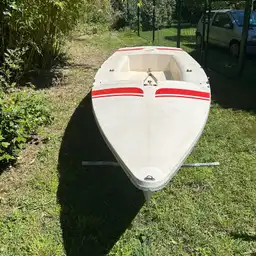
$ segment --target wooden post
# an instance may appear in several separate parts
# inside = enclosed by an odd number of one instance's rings
[[[238,73],[240,76],[243,72],[245,61],[246,48],[247,46],[248,32],[250,23],[251,7],[252,1],[250,0],[246,0],[246,2],[244,14],[244,22],[242,34],[242,38],[240,46],[240,50],[238,68]]]
[[[156,2],[155,1],[157,0],[153,0],[153,21],[152,19],[153,27],[153,32],[152,41],[154,44],[155,38],[155,25],[156,19],[155,14],[156,16],[155,9]]]
[[[181,46],[181,21],[182,15],[181,17],[182,11],[182,0],[179,0],[178,3],[178,22],[177,37],[177,48],[180,48]]]

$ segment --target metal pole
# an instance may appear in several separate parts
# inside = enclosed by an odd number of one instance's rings
[[[177,37],[177,48],[180,48],[181,44],[181,21],[182,15],[181,17],[182,11],[182,0],[179,0],[178,3],[179,3],[178,6],[178,22]]]
[[[153,36],[152,40],[154,44],[155,38],[155,20],[156,22],[155,15],[155,8],[156,2],[155,1],[157,0],[153,0],[153,19],[152,24],[153,22]]]
[[[151,199],[153,192],[151,191],[143,191],[143,192],[145,199],[146,202],[148,206]]]
[[[140,36],[140,8],[141,7],[137,6],[137,24],[138,36]]]
[[[204,6],[203,21],[203,32],[202,36],[201,49],[201,62],[204,69],[205,66],[205,33],[206,23],[205,25],[206,17],[207,4],[206,2],[207,0],[204,1]]]
[[[204,63],[204,67],[207,68],[208,52],[209,39],[210,27],[211,10],[211,0],[207,0],[208,8],[208,15],[207,20],[208,18],[207,29],[207,35],[205,47],[205,52]]]
[[[118,162],[106,161],[82,161],[82,166],[108,166],[117,167],[121,167],[119,163]],[[180,167],[205,167],[218,166],[221,164],[218,162],[211,162],[207,163],[190,163],[184,164]]]
[[[207,167],[214,166],[218,166],[221,164],[218,162],[214,162],[210,163],[199,163],[187,164],[183,164],[182,167]]]
[[[245,62],[245,58],[247,43],[248,33],[250,22],[251,8],[251,4],[252,4],[251,0],[246,0],[246,2],[244,14],[244,23],[243,27],[242,38],[240,47],[239,62],[239,66],[238,64],[239,70],[238,68],[238,73],[240,76],[243,72]]]
[[[130,20],[129,7],[129,0],[126,0],[127,16],[127,20],[130,27]]]
[[[255,11],[256,7],[256,0],[252,0],[252,4],[251,9],[253,11]]]
[[[0,49],[1,47],[0,59],[1,63],[4,59],[5,45],[5,38],[4,21],[4,17],[5,16],[1,15],[0,20],[0,25],[1,33],[2,35]],[[0,3],[0,13],[3,14],[6,3],[5,1]]]

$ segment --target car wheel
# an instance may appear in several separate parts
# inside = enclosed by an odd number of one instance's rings
[[[239,42],[235,41],[231,43],[229,49],[230,54],[235,57],[238,57],[240,52],[240,46]]]

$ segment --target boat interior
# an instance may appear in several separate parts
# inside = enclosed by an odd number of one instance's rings
[[[178,64],[176,60],[173,55],[155,54],[144,54],[141,54],[124,56],[124,58],[121,58],[118,69],[119,72],[122,72],[122,77],[126,72],[126,79],[132,78],[134,80],[145,80],[145,81],[149,79],[155,81],[155,80],[159,81],[174,80],[178,81],[182,81],[182,74],[181,69]]]

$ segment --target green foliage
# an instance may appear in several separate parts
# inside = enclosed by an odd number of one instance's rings
[[[41,1],[33,0],[24,0],[16,2],[18,8],[13,11],[8,23],[8,35],[9,39],[7,47],[9,48],[24,46],[28,47],[28,53],[26,57],[26,69],[37,68],[45,68],[52,65],[51,61],[61,42],[62,36],[66,34],[74,25],[79,14],[79,9],[80,1],[76,0],[70,1],[45,0]]]
[[[26,84],[25,74],[34,73],[42,69],[47,70],[58,64],[63,53],[62,46],[65,36],[69,34],[75,27],[80,22],[91,24],[94,23],[109,23],[111,18],[111,6],[108,0],[99,1],[94,0],[5,0],[0,2],[0,107],[0,165],[16,159],[19,151],[29,139],[32,133],[36,133],[39,126],[46,124],[50,121],[50,117],[45,100],[31,90],[27,91],[18,91],[16,87],[21,85],[21,77],[23,81],[22,84]]]
[[[128,26],[132,28],[136,28],[137,16],[137,0],[111,0],[111,4],[113,11],[113,15],[111,27],[114,29],[119,29]]]
[[[228,0],[224,1],[214,1],[212,4],[213,9],[222,9],[227,8],[240,9],[244,9],[245,7],[245,1],[241,1],[241,0],[239,1],[231,0]]]
[[[32,134],[36,133],[39,126],[46,124],[51,121],[50,112],[47,107],[46,101],[38,94],[31,90],[18,90],[15,88],[23,73],[23,57],[27,50],[26,48],[21,49],[17,48],[12,50],[8,48],[4,56],[4,61],[0,69],[0,168],[3,164],[7,164],[17,158],[19,152]]]
[[[159,28],[171,26],[172,21],[176,6],[176,0],[162,0],[160,1],[156,1],[155,14],[155,28]],[[149,1],[143,0],[143,4],[141,8],[141,17],[142,29],[145,30],[152,30],[153,26],[153,1]]]
[[[4,61],[2,65],[1,67],[0,65],[0,90],[6,91],[11,88],[15,87],[18,82],[20,79],[23,73],[23,57],[26,52],[25,48],[22,49],[18,48],[17,49],[11,50],[12,49],[7,49],[6,53],[4,53]]]
[[[205,2],[204,0],[182,0],[182,9],[181,14],[182,18],[182,22],[189,22],[193,24],[197,24],[204,10],[204,6]],[[221,0],[217,1],[212,1],[211,4],[212,9],[226,9],[230,8],[239,9],[243,9],[245,1],[229,0]],[[179,18],[178,17],[177,14],[178,14],[177,10],[175,14],[175,19]]]
[[[137,4],[138,7],[142,7],[142,3],[143,5],[142,0],[138,0],[137,3]]]
[[[23,148],[24,144],[28,141],[32,134],[36,133],[39,126],[44,125],[49,123],[51,119],[50,116],[50,112],[47,106],[45,99],[41,96],[31,90],[26,90],[22,91],[17,91],[10,93],[6,94],[2,92],[0,95],[0,165],[8,163],[12,160],[16,159],[20,150]]]
[[[137,20],[138,22],[137,11],[138,7],[140,8],[141,20],[142,30],[152,30],[153,26],[153,1],[141,0],[112,0],[112,7],[114,11],[113,19],[114,19],[113,25],[112,27],[117,29],[126,26],[136,29],[137,27]],[[155,27],[159,28],[164,27],[170,26],[172,21],[174,10],[175,12],[176,0],[160,0],[156,2],[155,23]]]
[[[109,23],[111,20],[111,5],[110,1],[105,0],[101,1],[89,0],[84,0],[82,6],[81,17],[84,22],[84,23],[95,24],[99,24]]]
[[[141,246],[137,248],[133,248],[135,249],[133,253],[133,256],[152,256],[152,255],[149,244],[149,239],[142,235],[140,238]]]
[[[112,17],[113,15],[110,1],[106,0],[100,1],[90,0],[84,0],[81,5],[80,15],[75,28],[75,32],[81,33],[89,35],[94,34],[99,34],[108,30],[109,26],[112,22]]]
[[[57,56],[61,54],[61,48],[64,38],[81,20],[85,23],[109,23],[111,15],[111,7],[109,1],[85,0],[9,0],[4,3],[0,3],[0,18],[2,39],[0,43],[1,52],[0,57],[4,58],[4,53],[7,49],[20,48],[27,47],[27,52],[25,56],[25,71],[50,68],[55,65]]]
[[[182,18],[182,22],[189,22],[193,24],[197,24],[203,12],[205,0],[183,0],[182,5],[182,9],[181,14]],[[177,16],[176,19],[178,18]]]

